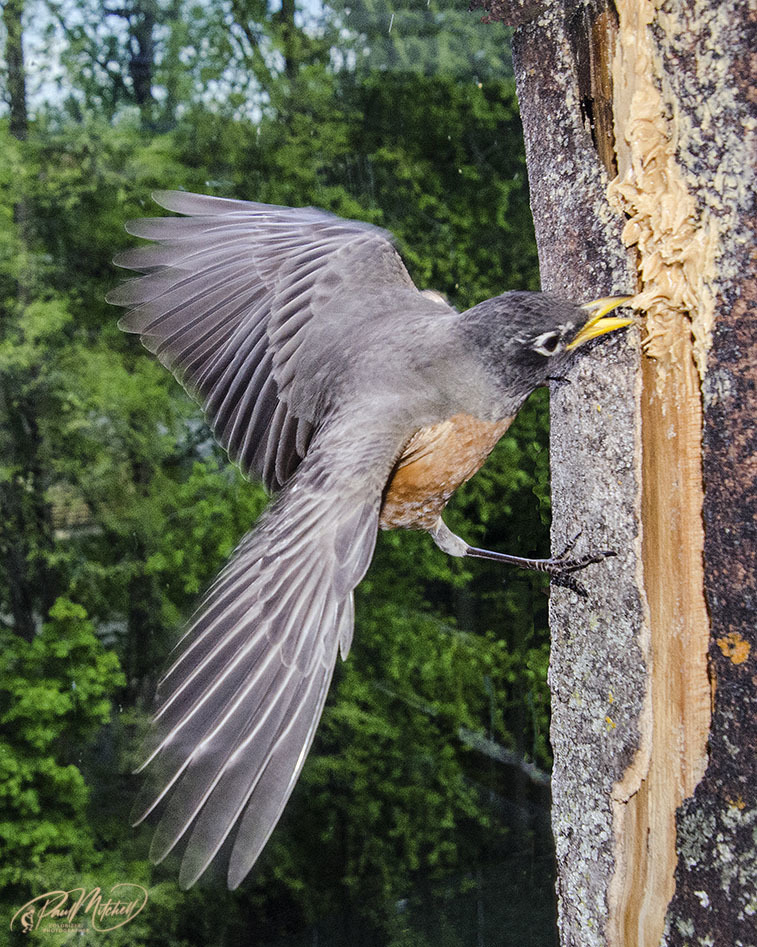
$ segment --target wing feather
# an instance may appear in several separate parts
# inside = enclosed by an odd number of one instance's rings
[[[256,778],[251,784],[246,774],[247,760],[240,755],[231,759],[217,786],[218,791],[204,808],[193,828],[180,870],[180,884],[188,886],[206,869],[225,841],[229,833],[227,812],[231,811],[236,821],[252,808],[262,809],[255,821],[256,834],[252,834],[248,844],[250,849],[260,847],[260,838],[265,834],[264,844],[273,828],[269,821],[261,821],[260,815],[266,816],[265,809],[276,809],[276,820],[283,809],[282,797],[287,800],[293,787],[290,774],[299,771],[304,760],[303,750],[309,749],[309,744],[303,745],[309,732],[315,732],[314,716],[322,711],[323,701],[313,701],[313,696],[325,698],[334,664],[327,673],[322,667],[319,674],[300,680],[296,690],[288,700],[282,700],[276,716],[269,722],[271,734],[252,733],[258,743],[245,747],[256,763]],[[274,743],[281,752],[275,754],[266,748]],[[296,723],[305,723],[306,733],[303,737]],[[239,883],[228,875],[229,888]],[[270,776],[261,784],[261,780],[270,770]]]
[[[303,764],[323,707],[338,650],[347,655],[352,637],[353,591],[368,567],[375,543],[382,488],[397,452],[387,441],[368,438],[349,464],[337,463],[345,446],[328,428],[318,434],[304,462],[210,587],[179,644],[177,656],[161,681],[153,734],[146,749],[147,779],[134,807],[134,820],[140,821],[152,813],[159,818],[150,853],[159,862],[186,838],[179,878],[184,887],[194,883],[235,831],[228,880],[235,887],[252,865],[276,823]]]
[[[109,294],[108,301],[131,310],[118,322],[123,330],[140,334],[142,341],[202,405],[215,436],[245,473],[261,476],[268,489],[277,490],[292,475],[307,450],[312,427],[317,426],[319,405],[309,398],[298,398],[289,387],[296,376],[312,377],[322,367],[311,360],[341,344],[342,330],[333,324],[332,300],[354,298],[353,311],[341,304],[340,317],[348,324],[361,316],[363,300],[378,288],[397,287],[417,293],[388,233],[366,224],[345,220],[312,208],[297,209],[162,190],[153,196],[163,208],[188,216],[145,219],[128,224],[129,233],[157,242],[152,246],[129,250],[115,258],[118,265],[146,274],[124,283]],[[334,345],[308,343],[330,331]]]

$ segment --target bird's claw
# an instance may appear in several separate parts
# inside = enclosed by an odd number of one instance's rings
[[[613,550],[593,550],[579,557],[572,558],[570,554],[581,534],[580,530],[567,544],[561,553],[554,557],[546,571],[550,576],[550,580],[553,585],[570,589],[580,596],[586,598],[588,594],[586,589],[572,574],[592,564],[598,563],[607,558],[616,556],[617,552]]]
[[[570,558],[563,554],[555,558],[552,565],[546,570],[552,575],[561,574],[569,574],[580,570],[591,564],[598,563],[609,557],[613,557],[617,555],[616,551],[612,550],[597,550],[576,558]]]
[[[567,588],[583,598],[588,598],[588,593],[584,585],[568,573],[550,573],[550,584],[557,587]]]

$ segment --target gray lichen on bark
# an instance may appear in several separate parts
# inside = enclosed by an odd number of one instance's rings
[[[552,592],[550,615],[552,638],[550,681],[552,692],[553,820],[558,866],[559,923],[563,945],[604,946],[608,888],[614,871],[612,793],[640,744],[637,723],[643,709],[646,668],[641,639],[644,607],[637,590],[639,500],[638,413],[638,335],[632,331],[625,336],[602,341],[601,348],[577,361],[568,384],[553,390],[551,449],[553,508],[553,548],[558,549],[582,529],[579,543],[618,550],[618,558],[594,567],[586,578],[591,593],[586,601],[563,589]],[[570,20],[559,4],[551,4],[546,14],[515,33],[514,52],[527,152],[532,205],[539,248],[542,288],[583,299],[635,290],[635,278],[620,237],[623,222],[609,206],[605,195],[610,176],[600,160],[576,67],[576,46],[590,42],[588,33],[570,36]]]

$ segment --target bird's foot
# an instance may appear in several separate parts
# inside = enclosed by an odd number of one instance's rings
[[[543,561],[545,565],[543,571],[550,575],[550,580],[553,585],[570,589],[580,596],[585,598],[589,596],[586,588],[572,574],[583,569],[589,565],[600,562],[607,558],[616,556],[617,552],[613,550],[593,550],[579,557],[571,557],[571,553],[581,535],[580,530],[569,542],[559,555]]]
[[[588,597],[586,589],[572,574],[590,565],[618,554],[613,550],[594,550],[576,558],[570,555],[581,533],[572,539],[561,553],[554,557],[543,559],[524,558],[473,547],[467,547],[465,555],[477,558],[491,559],[526,569],[546,573],[555,586],[569,588],[582,597]]]
[[[593,550],[581,556],[574,557],[571,554],[581,534],[576,534],[561,553],[556,556],[545,559],[531,559],[469,546],[462,538],[453,534],[439,518],[431,534],[438,546],[448,554],[459,557],[472,557],[492,560],[529,570],[542,572],[548,574],[553,585],[570,589],[582,597],[588,597],[588,592],[573,574],[592,564],[617,555],[614,550]]]

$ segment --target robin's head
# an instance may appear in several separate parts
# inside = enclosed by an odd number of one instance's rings
[[[633,323],[631,318],[608,315],[617,307],[629,301],[631,297],[608,297],[580,306],[546,293],[530,292],[510,292],[490,299],[467,311],[463,316],[466,334],[475,339],[477,350],[482,353],[488,371],[495,376],[504,394],[519,403],[537,387],[546,383],[550,376],[559,375],[578,348],[588,341]]]

